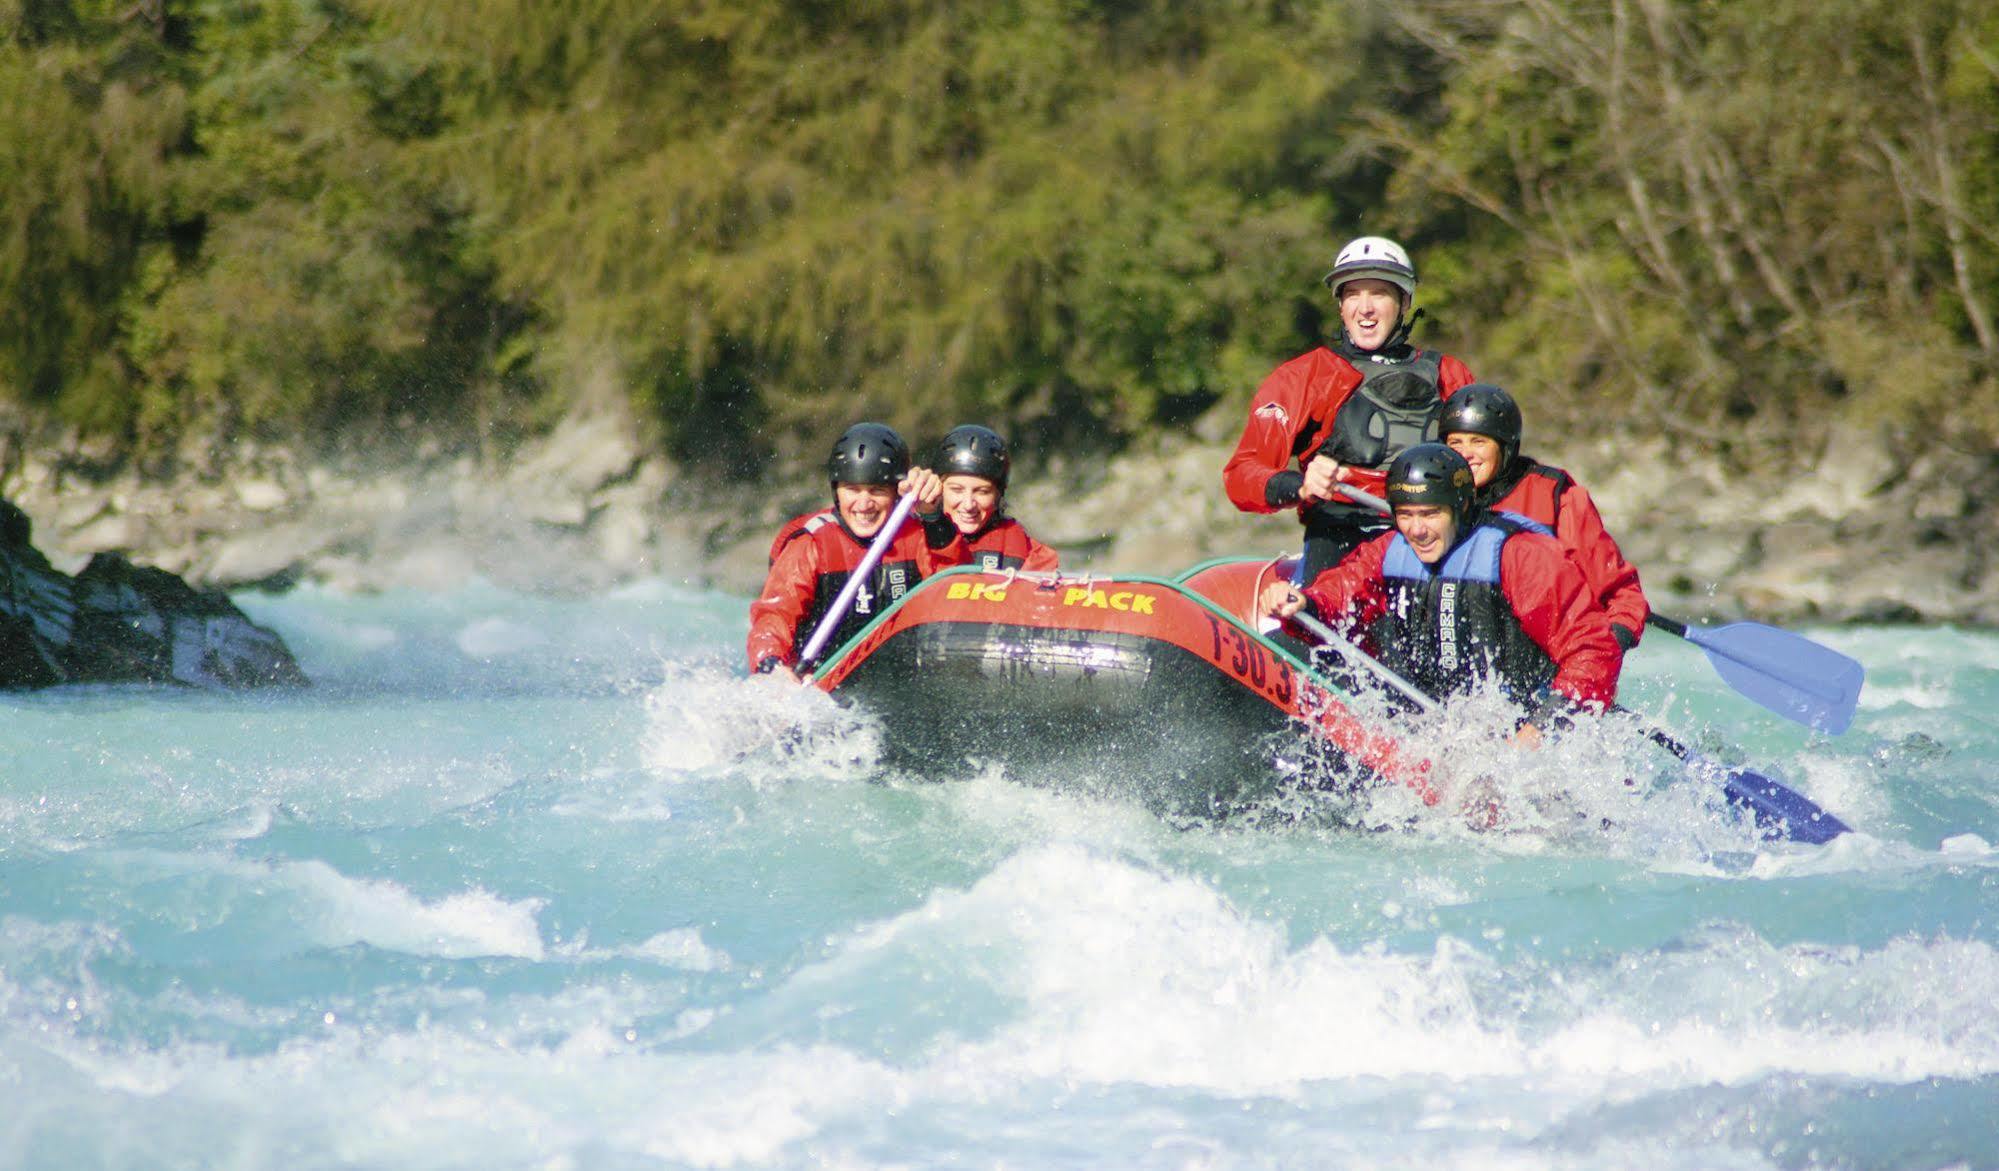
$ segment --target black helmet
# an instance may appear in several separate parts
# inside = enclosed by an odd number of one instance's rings
[[[952,428],[939,444],[935,458],[935,470],[939,476],[962,474],[977,476],[991,481],[1001,493],[1006,490],[1010,469],[1010,458],[1006,443],[1000,435],[986,427],[968,424]]]
[[[899,434],[892,428],[879,423],[865,422],[849,427],[834,445],[828,461],[828,475],[834,484],[897,484],[910,469],[909,449]]]
[[[1430,442],[1410,446],[1394,459],[1388,471],[1386,495],[1391,507],[1412,504],[1443,506],[1452,510],[1461,534],[1472,510],[1474,497],[1473,473],[1464,458],[1445,444]]]
[[[1468,433],[1488,437],[1497,442],[1501,450],[1500,468],[1504,469],[1520,452],[1523,425],[1521,411],[1515,399],[1504,388],[1488,383],[1472,383],[1457,390],[1443,405],[1438,418],[1438,435],[1447,440],[1452,433]]]

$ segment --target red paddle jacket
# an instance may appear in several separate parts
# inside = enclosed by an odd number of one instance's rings
[[[1021,569],[1029,571],[1052,571],[1059,567],[1059,556],[1053,548],[1034,539],[1018,521],[1009,517],[1001,517],[970,539],[968,563],[987,570]]]
[[[1635,567],[1628,562],[1606,529],[1589,493],[1564,471],[1521,456],[1516,461],[1526,466],[1510,489],[1495,483],[1503,493],[1490,507],[1523,515],[1551,528],[1560,542],[1574,554],[1594,597],[1604,609],[1625,650],[1639,643],[1650,610]]]
[[[1339,564],[1321,573],[1304,591],[1310,609],[1319,616],[1368,633],[1386,663],[1435,696],[1469,684],[1481,668],[1494,672],[1515,698],[1532,706],[1543,687],[1579,704],[1612,704],[1623,657],[1576,561],[1555,538],[1513,529],[1502,521],[1480,523],[1436,566],[1422,566],[1399,532],[1385,533],[1363,544]]]
[[[788,522],[781,533],[764,587],[751,606],[747,654],[751,671],[759,670],[767,659],[797,667],[797,656],[872,544],[851,534],[832,509]],[[966,562],[969,549],[955,532],[942,548],[931,548],[924,525],[911,517],[894,538],[823,649],[834,650],[925,577]]]
[[[1328,440],[1341,409],[1363,383],[1363,375],[1347,358],[1323,346],[1282,364],[1263,381],[1252,400],[1245,428],[1223,471],[1224,488],[1232,502],[1244,512],[1268,513],[1299,504],[1297,494],[1302,475],[1298,469]],[[1469,369],[1455,357],[1418,351],[1423,366],[1434,362],[1439,402],[1475,379]],[[1384,494],[1386,470],[1396,451],[1389,451],[1373,466],[1359,466],[1343,459],[1339,479],[1379,496]]]

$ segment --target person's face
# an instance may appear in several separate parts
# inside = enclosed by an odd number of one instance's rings
[[[1471,468],[1475,487],[1483,488],[1495,478],[1500,470],[1501,447],[1498,441],[1490,437],[1468,432],[1454,432],[1445,437],[1446,444],[1464,458]]]
[[[945,476],[942,480],[942,507],[959,531],[968,536],[980,532],[992,518],[999,506],[1000,494],[995,482],[983,477],[960,473]]]
[[[835,487],[836,506],[841,518],[852,533],[863,540],[873,537],[886,521],[893,508],[897,495],[896,486],[889,485],[838,483]]]
[[[1455,520],[1451,510],[1442,506],[1423,504],[1405,504],[1394,507],[1394,519],[1397,528],[1423,563],[1431,566],[1440,561],[1449,550],[1455,536]]]
[[[1362,349],[1371,351],[1381,348],[1393,333],[1398,322],[1401,310],[1401,291],[1394,285],[1378,278],[1360,278],[1344,282],[1339,293],[1339,310],[1348,338]]]

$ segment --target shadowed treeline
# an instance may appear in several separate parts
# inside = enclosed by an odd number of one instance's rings
[[[875,415],[928,434],[968,417],[1007,426],[1047,447],[1097,446],[1242,401],[1266,371],[1325,332],[1332,303],[1316,282],[1342,238],[1364,231],[1397,234],[1417,253],[1428,317],[1417,333],[1521,391],[1538,417],[1597,430],[1638,429],[1755,453],[1845,420],[1991,445],[1999,436],[1999,13],[1982,4],[1896,0],[1527,0],[1026,2],[1014,3],[584,0],[0,0],[0,397],[145,454],[195,434],[322,438],[391,420],[503,444],[592,394],[628,394],[676,458],[738,475],[819,451],[838,424]]]

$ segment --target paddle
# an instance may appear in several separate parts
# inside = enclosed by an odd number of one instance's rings
[[[1724,681],[1765,708],[1805,726],[1834,735],[1843,733],[1852,722],[1865,674],[1862,663],[1796,634],[1746,620],[1711,629],[1692,626],[1654,612],[1647,617],[1648,624],[1684,639],[1701,648]]]
[[[1858,661],[1797,634],[1756,622],[1739,622],[1712,629],[1693,626],[1653,612],[1646,623],[1701,647],[1721,678],[1741,694],[1778,715],[1828,734],[1841,734],[1851,724],[1864,678],[1864,667]],[[1391,515],[1390,504],[1375,495],[1343,483],[1334,484],[1341,493],[1376,511]]]
[[[1719,778],[1727,801],[1750,812],[1759,828],[1776,831],[1776,836],[1810,844],[1822,844],[1851,829],[1843,821],[1783,784],[1750,769],[1726,766],[1692,749],[1662,730],[1646,724],[1627,708],[1616,707],[1611,710],[1632,718],[1647,737],[1712,781]]]
[[[806,644],[797,661],[803,669],[816,662],[819,653],[847,613],[855,597],[886,551],[916,503],[916,496],[912,493],[901,497],[867,551],[858,567],[851,573],[842,589]]]
[[[1647,738],[1662,746],[1707,779],[1721,784],[1726,801],[1749,811],[1759,829],[1773,832],[1765,836],[1777,836],[1810,844],[1821,844],[1851,829],[1840,820],[1790,788],[1750,769],[1727,767],[1695,751],[1661,729],[1647,724],[1631,710],[1616,706],[1612,710],[1632,719]],[[1435,711],[1436,702],[1323,622],[1301,611],[1290,619],[1344,656],[1364,665],[1427,713]]]
[[[1381,680],[1399,691],[1425,713],[1435,711],[1437,702],[1322,621],[1301,610],[1289,619],[1315,636],[1321,643],[1334,649],[1371,669]]]
[[[1400,689],[1423,712],[1434,710],[1435,702],[1387,667],[1319,620],[1301,611],[1291,618],[1328,646],[1372,668],[1383,680]],[[1429,776],[1430,764],[1427,760],[1413,766],[1402,763],[1392,740],[1365,742],[1363,755],[1369,765],[1385,775],[1400,775],[1404,783],[1416,790],[1426,805],[1436,805],[1440,797]]]

